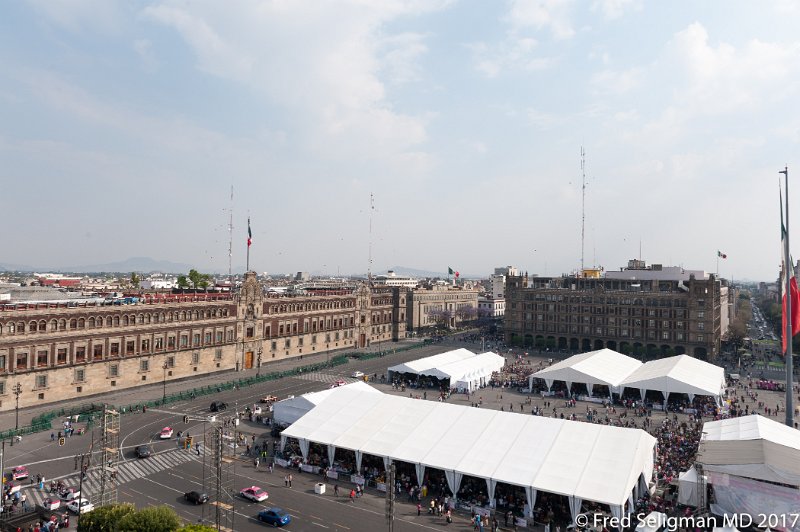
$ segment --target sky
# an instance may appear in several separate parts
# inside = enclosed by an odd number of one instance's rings
[[[233,268],[245,266],[248,217],[253,233],[249,267],[259,272],[378,273],[395,266],[446,272],[448,266],[467,274],[487,275],[500,266],[512,265],[536,275],[560,275],[589,265],[617,269],[632,259],[709,271],[736,280],[775,280],[780,263],[779,170],[789,165],[791,209],[800,197],[798,147],[800,136],[800,4],[792,1],[752,1],[522,0],[183,1],[33,0],[0,3],[0,262],[37,265],[99,264],[140,256],[195,265],[200,270],[228,272],[229,216],[233,210]]]

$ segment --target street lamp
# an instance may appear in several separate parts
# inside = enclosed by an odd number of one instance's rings
[[[168,363],[165,361],[163,365],[163,389],[162,404],[164,404],[166,399],[166,374],[168,366]]]
[[[261,363],[262,359],[263,347],[259,347],[258,351],[257,352],[257,377],[260,377],[260,371]]]
[[[329,350],[329,342],[326,342],[326,367],[329,366],[330,361]]]
[[[19,397],[22,392],[22,387],[20,383],[18,383],[12,388],[12,392],[16,396],[15,417],[15,430],[19,430],[19,424],[18,420],[19,420],[18,414],[19,404]]]

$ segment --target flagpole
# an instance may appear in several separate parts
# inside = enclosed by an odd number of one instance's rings
[[[784,295],[786,299],[786,307],[785,312],[786,320],[786,329],[784,332],[787,346],[785,355],[786,377],[785,416],[785,424],[790,427],[793,427],[793,367],[792,344],[792,325],[791,292],[790,281],[791,277],[790,270],[794,265],[790,263],[791,259],[789,241],[789,213],[788,170],[787,165],[784,170],[779,172],[785,175],[786,209],[784,254],[785,253],[784,281],[785,281]]]

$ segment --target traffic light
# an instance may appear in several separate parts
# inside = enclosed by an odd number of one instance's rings
[[[188,425],[189,419],[188,415],[184,415],[183,417],[183,421],[186,425],[187,423]]]
[[[63,446],[65,443],[65,437],[61,437],[58,442],[59,446]]]

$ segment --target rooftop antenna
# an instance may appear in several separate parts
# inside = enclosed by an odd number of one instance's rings
[[[233,187],[231,184],[230,198],[229,221],[228,229],[229,231],[229,248],[228,252],[229,262],[229,288],[232,293],[233,288],[232,267],[232,243],[233,237],[232,238],[233,225]]]
[[[585,233],[585,195],[586,187],[585,164],[585,151],[582,145],[581,147],[581,160],[582,182],[582,215],[581,238],[581,267],[580,276],[583,276],[584,268],[584,255]]]

